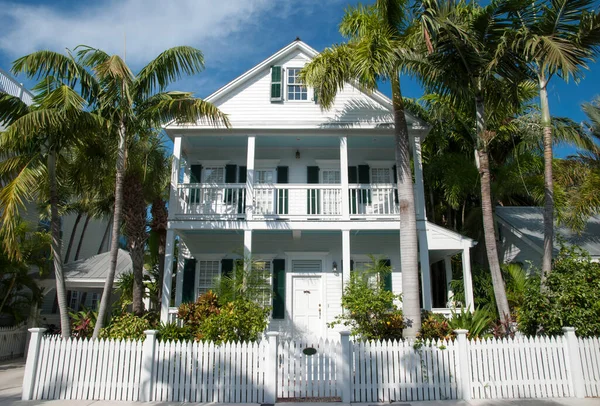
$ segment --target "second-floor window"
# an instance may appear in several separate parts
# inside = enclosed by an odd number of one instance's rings
[[[378,184],[391,184],[392,182],[391,169],[389,168],[371,168],[371,183]]]
[[[307,88],[302,82],[299,77],[300,68],[288,68],[287,71],[287,88],[288,100],[308,100]]]
[[[202,176],[203,183],[212,184],[221,184],[225,182],[225,167],[208,167],[204,169],[203,178]]]

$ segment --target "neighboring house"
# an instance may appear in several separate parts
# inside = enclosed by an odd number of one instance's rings
[[[522,263],[527,267],[532,266],[540,269],[542,263],[544,235],[543,208],[539,207],[507,207],[497,206],[495,213],[498,229],[498,236],[500,243],[499,252],[501,261],[507,263]],[[554,257],[559,251],[562,243],[568,246],[577,246],[588,252],[594,261],[600,261],[600,216],[597,215],[589,219],[581,233],[576,232],[565,226],[555,226]]]
[[[67,290],[67,300],[69,308],[75,312],[84,308],[96,310],[100,300],[107,274],[110,268],[110,253],[106,252],[86,259],[80,260],[64,265],[65,282]],[[40,309],[40,320],[43,325],[60,325],[58,306],[56,298],[55,278],[51,277],[40,280],[40,285],[44,287],[46,292],[43,303]],[[117,266],[115,274],[115,282],[122,275],[132,271],[132,262],[129,254],[126,250],[119,249],[117,260]],[[113,301],[116,299],[113,294]]]
[[[403,292],[399,253],[399,212],[396,194],[393,125],[390,99],[378,92],[366,93],[349,84],[339,93],[331,111],[322,111],[312,89],[301,84],[297,73],[318,52],[298,39],[209,96],[207,100],[229,115],[232,128],[227,129],[202,122],[191,125],[169,125],[164,129],[174,143],[171,191],[161,321],[173,320],[176,307],[170,307],[171,275],[175,237],[179,238],[178,260],[175,306],[193,299],[212,288],[215,278],[232,272],[235,260],[250,257],[271,274],[273,312],[269,329],[296,335],[337,337],[327,324],[340,314],[342,290],[352,270],[365,267],[371,254],[386,261],[394,270],[384,285],[396,293]],[[467,291],[467,305],[473,306],[469,249],[475,244],[472,240],[428,222],[425,213],[420,146],[429,129],[428,125],[407,113],[410,137],[415,159],[415,185],[419,238],[423,308],[447,313],[452,255],[462,254]]]

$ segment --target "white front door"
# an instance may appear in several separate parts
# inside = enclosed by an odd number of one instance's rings
[[[323,333],[324,308],[321,276],[309,275],[292,275],[292,313],[295,337],[309,338],[321,338]]]

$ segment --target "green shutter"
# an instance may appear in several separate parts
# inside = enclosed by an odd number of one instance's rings
[[[393,177],[393,187],[397,187],[397,167],[395,164],[392,169]],[[395,202],[397,205],[399,201],[398,198],[398,190],[396,189],[394,189],[394,196]]]
[[[243,184],[245,184],[247,180],[247,167],[245,166],[239,166],[238,173],[238,183]],[[245,204],[246,190],[242,188],[241,193],[241,197],[238,201],[238,214],[244,214],[245,212]]]
[[[350,199],[349,198],[350,206],[350,214],[358,214],[357,199],[357,191],[352,189],[349,191]],[[349,184],[357,184],[358,180],[357,167],[355,166],[348,166],[348,178]]]
[[[286,277],[285,272],[285,259],[273,259],[273,298],[272,302],[273,306],[272,315],[272,319],[285,319],[285,304],[286,286],[285,281]]]
[[[307,214],[320,214],[320,190],[316,189],[308,189],[307,202]],[[319,184],[319,166],[307,166],[307,184]]]
[[[190,183],[201,183],[202,173],[202,165],[191,165],[190,170]],[[190,195],[190,204],[198,204],[200,201],[200,191],[197,189],[192,189]]]
[[[225,184],[236,183],[237,169],[237,165],[226,165],[225,170]],[[233,203],[234,199],[234,190],[230,189],[226,189],[224,202],[229,204]]]
[[[370,185],[370,169],[368,165],[358,165],[358,183],[366,185]],[[370,190],[361,190],[360,197],[360,202],[363,204],[371,204],[371,195]]]
[[[281,215],[282,214],[287,215],[289,206],[288,202],[289,198],[289,193],[287,189],[279,189],[277,197],[277,214]],[[289,180],[288,178],[289,172],[289,167],[285,166],[278,166],[277,169],[277,184],[287,184]]]
[[[390,272],[386,272],[383,276],[383,290],[388,291],[392,292],[392,273],[390,269]],[[388,259],[384,259],[386,260],[381,260],[381,264],[384,266],[389,267],[391,266],[391,261]]]
[[[184,259],[183,282],[181,287],[182,291],[182,302],[185,303],[193,302],[195,300],[194,293],[195,281],[196,273],[196,259]]]
[[[271,101],[282,101],[282,70],[281,66],[271,66]]]

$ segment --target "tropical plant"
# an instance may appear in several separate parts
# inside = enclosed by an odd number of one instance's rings
[[[547,277],[544,292],[539,290],[539,276],[533,276],[533,282],[528,287],[525,295],[526,299],[517,313],[518,326],[519,330],[528,335],[544,334],[549,336],[562,334],[562,327],[568,326],[576,328],[577,335],[584,337],[596,336],[600,335],[600,300],[598,294],[600,290],[600,264],[591,260],[588,253],[577,247],[568,248],[563,246],[554,262],[552,271]]]
[[[247,259],[234,261],[234,269],[232,273],[228,275],[223,275],[215,281],[214,291],[218,298],[221,305],[240,299],[256,303],[258,306],[270,309],[270,307],[266,304],[271,303],[271,294],[272,288],[270,284],[270,271],[262,266],[263,261],[255,261],[250,258]]]
[[[554,231],[553,135],[548,96],[548,84],[553,76],[557,75],[567,81],[571,78],[578,80],[582,75],[582,70],[588,68],[588,62],[592,61],[600,46],[600,15],[593,0],[508,0],[514,29],[507,32],[508,43],[511,48],[522,55],[524,62],[538,81],[543,133],[544,157],[545,166],[544,173],[545,199],[544,210],[544,249],[541,279],[542,288],[552,267]]]
[[[418,252],[415,206],[409,145],[409,137],[399,76],[403,66],[402,50],[407,50],[405,39],[411,31],[409,27],[408,4],[407,0],[377,0],[373,5],[365,6],[360,4],[354,7],[348,7],[340,25],[340,32],[347,40],[345,44],[336,45],[326,49],[305,66],[301,73],[303,81],[314,88],[321,107],[326,110],[332,106],[337,92],[349,83],[353,83],[369,91],[377,90],[379,80],[390,81],[392,94],[392,110],[394,125],[394,138],[400,220],[400,244],[403,294],[404,302],[403,308],[405,317],[411,323],[406,323],[404,335],[408,337],[415,337],[421,324],[420,315]]]
[[[473,339],[482,338],[486,335],[489,334],[493,319],[489,312],[483,309],[476,309],[472,311],[463,307],[460,312],[452,311],[452,315],[449,322],[452,330],[463,329],[468,330],[467,337]]]
[[[159,340],[164,341],[190,341],[194,339],[193,331],[186,325],[180,326],[175,323],[161,323],[159,327],[157,336]]]
[[[124,313],[113,318],[107,326],[101,330],[100,337],[121,340],[125,339],[134,340],[143,340],[146,336],[143,331],[156,328],[158,323],[154,314],[150,313],[140,317],[130,313]]]
[[[38,76],[43,78],[34,89],[37,93],[32,106],[27,106],[18,98],[5,94],[0,94],[0,121],[8,126],[1,135],[0,146],[4,159],[0,165],[0,176],[7,182],[0,192],[0,199],[3,246],[10,258],[19,260],[23,258],[18,243],[17,222],[25,201],[34,201],[36,197],[47,197],[50,207],[50,226],[52,238],[51,249],[54,265],[57,296],[61,322],[61,332],[64,337],[70,336],[70,326],[62,265],[61,247],[62,243],[59,212],[63,204],[59,182],[62,154],[71,146],[83,142],[89,129],[101,127],[102,119],[88,111],[87,101],[74,91],[69,80],[63,76],[54,76],[47,72]],[[18,73],[24,69],[24,58],[20,58],[13,64],[13,72]]]
[[[455,334],[453,331],[448,319],[442,315],[429,312],[422,316],[423,322],[419,334],[419,338],[423,340],[435,340],[439,339],[444,340],[449,340],[454,338]]]
[[[392,292],[385,289],[384,277],[391,272],[391,268],[382,261],[372,257],[372,264],[365,270],[356,270],[351,273],[349,282],[345,286],[342,297],[342,305],[345,310],[342,314],[338,315],[333,322],[328,324],[330,328],[339,325],[343,325],[350,328],[351,334],[361,340],[402,339],[404,330],[408,322],[404,319],[402,310],[398,308],[397,304],[401,299],[401,295],[396,295]]]
[[[408,63],[409,68],[419,72],[418,76],[428,91],[449,98],[456,111],[466,112],[469,119],[467,127],[472,135],[477,165],[480,177],[482,221],[487,258],[492,278],[498,311],[504,317],[510,317],[510,311],[504,288],[497,250],[493,214],[490,165],[490,144],[507,124],[506,119],[519,111],[523,97],[531,92],[532,83],[523,81],[526,77],[519,64],[519,56],[504,46],[504,34],[509,24],[503,2],[493,1],[487,6],[457,1],[447,2],[436,0],[424,0],[420,5],[419,16],[429,53],[426,59],[416,58]]]
[[[97,312],[88,309],[84,309],[79,311],[70,313],[72,324],[72,332],[74,337],[84,338],[88,338],[92,336],[92,335],[97,318]]]

